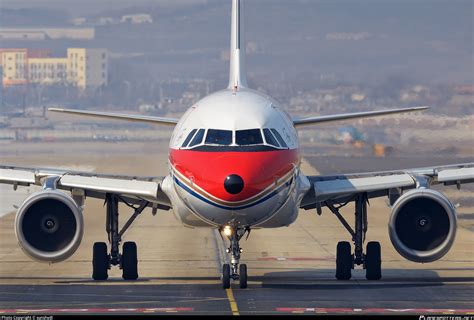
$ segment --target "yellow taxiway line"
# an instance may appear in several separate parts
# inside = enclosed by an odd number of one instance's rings
[[[226,292],[227,296],[231,309],[233,315],[236,316],[240,315],[237,304],[234,297],[233,292],[231,288],[227,289],[226,288]]]

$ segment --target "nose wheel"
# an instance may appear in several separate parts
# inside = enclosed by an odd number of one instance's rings
[[[223,289],[227,289],[230,288],[231,278],[231,272],[230,265],[228,264],[224,264],[222,268],[222,281]]]
[[[230,288],[231,280],[239,281],[239,287],[243,289],[247,287],[247,264],[239,264],[240,260],[240,255],[242,252],[239,243],[240,240],[246,232],[250,232],[250,229],[236,228],[232,228],[226,227],[224,229],[224,233],[228,238],[230,242],[230,246],[225,250],[230,256],[230,264],[223,264],[222,271],[222,285],[224,289]]]
[[[245,264],[241,264],[239,268],[239,287],[243,289],[246,288],[247,288],[247,265]]]
[[[224,264],[222,270],[222,285],[224,289],[226,289],[230,288],[231,280],[239,280],[239,287],[243,289],[247,288],[247,265],[242,263],[239,267],[239,274],[231,273],[231,268],[229,264]]]

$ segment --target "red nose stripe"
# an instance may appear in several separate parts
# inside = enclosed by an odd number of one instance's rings
[[[174,168],[187,178],[211,195],[217,198],[227,201],[241,201],[252,197],[260,193],[276,181],[284,176],[296,166],[299,160],[297,150],[281,150],[257,152],[230,152],[226,151],[218,152],[210,152],[170,149],[170,161]],[[233,174],[239,175],[244,180],[244,188],[239,194],[231,194],[226,191],[224,187],[224,182],[227,176]]]

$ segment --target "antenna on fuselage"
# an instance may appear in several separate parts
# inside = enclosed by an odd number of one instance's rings
[[[241,18],[241,0],[232,0],[231,36],[230,53],[230,64],[229,89],[236,91],[240,88],[244,88],[247,87],[247,83],[245,71],[245,46],[243,36]]]

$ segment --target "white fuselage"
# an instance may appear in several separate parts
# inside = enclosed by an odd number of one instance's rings
[[[169,163],[170,175],[163,180],[162,189],[170,199],[176,217],[185,225],[195,227],[217,227],[230,224],[256,228],[266,228],[287,226],[295,221],[301,199],[310,186],[308,179],[299,172],[300,160],[297,133],[290,118],[273,99],[256,91],[240,87],[238,90],[226,89],[210,95],[199,101],[186,112],[176,126],[172,135],[169,148]]]

